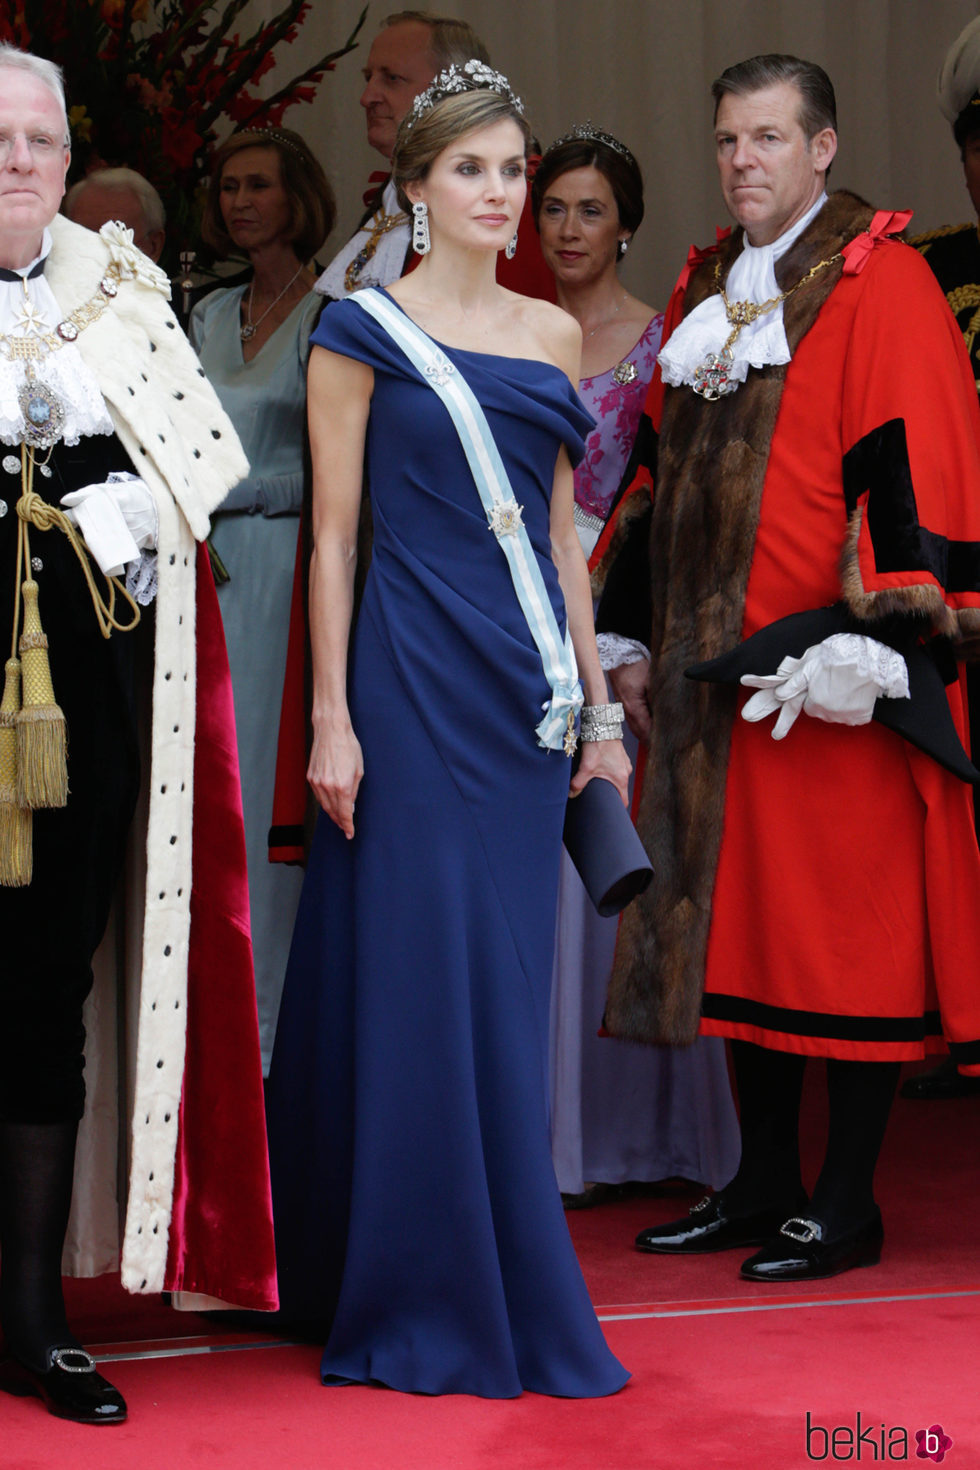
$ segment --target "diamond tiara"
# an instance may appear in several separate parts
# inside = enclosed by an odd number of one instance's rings
[[[232,136],[233,138],[254,137],[266,143],[272,143],[290,150],[305,162],[305,155],[298,146],[276,129],[272,128],[248,127],[236,131]]]
[[[545,157],[564,144],[576,141],[600,143],[624,157],[635,166],[637,160],[627,146],[610,134],[594,126],[589,119],[585,123],[575,125],[569,132],[553,141],[546,150]]]
[[[513,91],[506,77],[478,59],[470,59],[460,67],[454,63],[439,73],[428,87],[415,97],[411,109],[404,120],[403,127],[407,131],[440,101],[449,96],[476,90],[485,90],[496,93],[510,101],[517,111],[523,115],[524,110],[522,101]]]

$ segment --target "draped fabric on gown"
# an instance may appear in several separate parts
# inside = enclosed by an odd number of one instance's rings
[[[365,458],[374,518],[374,553],[354,640],[349,701],[365,767],[351,842],[320,816],[293,941],[269,1090],[269,1122],[283,1316],[332,1320],[322,1364],[324,1382],[379,1382],[402,1390],[512,1397],[524,1390],[592,1397],[616,1391],[628,1376],[603,1342],[567,1232],[549,1155],[546,1096],[548,1000],[562,820],[570,774],[564,755],[539,748],[534,731],[548,692],[537,653],[446,408],[378,324],[351,300],[329,306],[312,340],[375,369]],[[504,460],[560,627],[565,613],[549,544],[549,502],[555,459],[562,444],[577,458],[589,421],[565,377],[550,364],[446,349],[482,404]]]

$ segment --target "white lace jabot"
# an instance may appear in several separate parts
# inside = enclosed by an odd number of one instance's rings
[[[35,377],[50,388],[64,406],[65,414],[63,437],[66,443],[74,445],[85,435],[113,433],[113,427],[107,408],[94,376],[73,344],[67,343],[59,350],[51,352],[33,364]],[[52,247],[51,233],[45,228],[40,254],[19,273],[22,280],[0,282],[0,334],[11,337],[32,335],[34,320],[41,331],[51,331],[62,318],[62,312],[43,274],[27,279],[26,290],[22,282],[39,261],[46,259]],[[25,382],[26,366],[23,360],[7,358],[0,347],[0,443],[18,446],[24,439],[24,421],[18,395]]]
[[[373,255],[358,275],[356,289],[389,285],[403,274],[405,258],[411,236],[411,227],[407,217],[379,238]],[[370,220],[358,230],[334,258],[315,284],[315,291],[335,299],[342,299],[349,294],[345,278],[348,267],[372,236],[372,224]],[[381,199],[381,210],[389,217],[403,213],[398,202],[395,184],[389,179],[384,188]]]
[[[693,384],[695,372],[710,354],[718,353],[730,334],[731,329],[720,294],[713,293],[693,310],[674,331],[658,359],[665,382],[672,385]],[[777,240],[767,245],[754,247],[746,242],[730,269],[724,288],[729,299],[760,303],[780,295],[774,267],[826,203],[827,195],[823,192],[810,210]],[[729,373],[731,379],[743,383],[750,367],[787,363],[791,357],[783,322],[783,308],[781,304],[741,330],[732,348],[733,360]]]

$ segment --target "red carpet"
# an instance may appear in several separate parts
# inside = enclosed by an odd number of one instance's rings
[[[611,1345],[634,1374],[624,1393],[606,1401],[578,1403],[530,1396],[504,1404],[461,1397],[430,1399],[362,1388],[323,1389],[317,1381],[317,1348],[261,1345],[258,1335],[220,1333],[200,1318],[173,1314],[156,1300],[127,1298],[114,1280],[69,1284],[76,1321],[89,1345],[114,1359],[108,1372],[130,1399],[131,1420],[117,1429],[87,1429],[54,1421],[35,1401],[0,1397],[0,1470],[178,1470],[228,1466],[271,1470],[580,1470],[656,1466],[658,1470],[788,1470],[813,1464],[938,1463],[917,1457],[915,1433],[939,1423],[953,1442],[942,1463],[954,1470],[980,1464],[980,1399],[976,1387],[980,1269],[975,1224],[980,1204],[980,1098],[953,1104],[898,1103],[881,1165],[879,1195],[886,1221],[886,1250],[880,1267],[797,1288],[761,1287],[738,1279],[739,1252],[679,1261],[640,1255],[628,1248],[637,1228],[684,1211],[677,1199],[631,1200],[569,1215],[570,1226]],[[807,1095],[807,1128],[814,1142],[821,1131],[819,1086]],[[126,1358],[150,1339],[181,1356]]]

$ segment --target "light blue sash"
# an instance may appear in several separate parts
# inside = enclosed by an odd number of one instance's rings
[[[546,714],[535,730],[540,746],[572,753],[575,738],[569,739],[583,696],[569,630],[562,639],[539,567],[521,518],[522,507],[518,505],[485,415],[460,371],[428,336],[377,289],[367,288],[348,296],[380,323],[442,400],[456,428],[491,529],[508,562],[514,587],[530,632],[542,658],[542,667],[553,697],[543,705]]]

